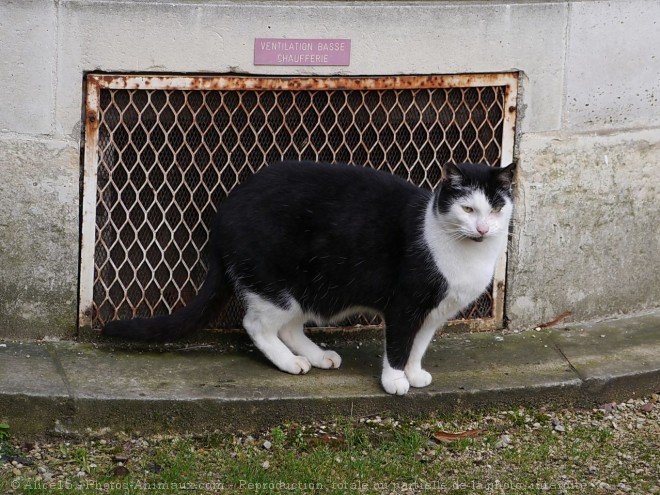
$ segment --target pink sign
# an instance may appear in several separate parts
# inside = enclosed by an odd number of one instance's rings
[[[350,66],[351,39],[293,39],[271,38],[256,38],[254,46],[254,65],[306,66]]]

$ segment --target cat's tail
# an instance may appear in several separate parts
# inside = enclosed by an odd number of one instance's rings
[[[219,265],[217,260],[210,260],[207,276],[199,292],[189,304],[169,315],[160,316],[148,319],[138,318],[130,320],[117,320],[107,323],[102,331],[102,336],[121,337],[135,340],[150,341],[166,341],[181,338],[201,328],[210,322],[222,310],[229,300],[231,295],[231,290],[223,270]]]

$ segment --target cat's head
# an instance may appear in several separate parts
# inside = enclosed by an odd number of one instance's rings
[[[436,195],[435,205],[437,214],[444,231],[453,238],[459,240],[469,240],[478,242],[507,233],[513,207],[511,191],[515,164],[500,168],[479,164],[446,164],[442,170],[442,180],[440,189]]]

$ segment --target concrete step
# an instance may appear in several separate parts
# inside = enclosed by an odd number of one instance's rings
[[[338,415],[358,417],[379,414],[418,416],[457,410],[544,404],[589,406],[660,391],[660,311],[625,318],[558,329],[511,334],[493,333],[439,335],[432,344],[425,359],[425,368],[434,375],[431,386],[413,390],[403,398],[384,394],[379,384],[382,356],[382,340],[373,338],[347,342],[325,334],[311,337],[338,351],[344,357],[340,370],[312,370],[308,375],[294,376],[277,371],[250,344],[219,346],[182,343],[157,347],[133,347],[116,343],[40,342],[0,342],[0,420],[8,420],[13,433],[34,435],[52,432],[81,432],[102,429],[148,432],[160,431],[247,430],[266,428],[286,420],[326,419]]]

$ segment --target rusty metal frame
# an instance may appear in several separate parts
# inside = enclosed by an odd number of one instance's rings
[[[282,90],[291,91],[417,89],[436,88],[458,88],[503,86],[505,90],[500,164],[504,167],[513,161],[518,87],[518,72],[481,74],[363,77],[270,77],[154,75],[88,74],[86,78],[86,98],[84,106],[85,131],[80,264],[79,307],[79,327],[89,327],[92,323],[96,213],[96,201],[100,104],[101,89],[197,90]],[[502,327],[504,319],[504,305],[506,274],[506,252],[497,262],[493,284],[493,306],[492,317],[450,322],[455,326],[473,331],[486,331]]]

